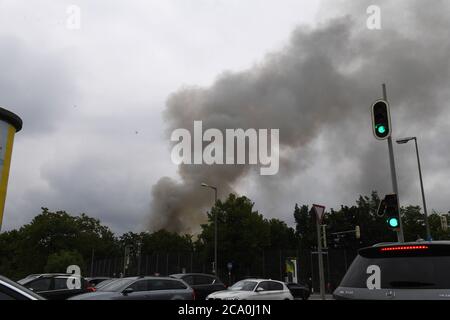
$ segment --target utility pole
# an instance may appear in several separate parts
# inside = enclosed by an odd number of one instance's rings
[[[396,172],[395,161],[394,152],[393,147],[392,136],[389,136],[388,141],[389,152],[390,164],[392,183],[394,193],[396,194],[399,199],[398,185]],[[399,242],[404,242],[403,225],[401,216],[400,212],[399,213],[399,229],[397,232],[397,237]],[[386,84],[382,84],[383,94],[383,98],[387,103],[387,93]],[[400,204],[399,206],[399,211],[400,211]]]
[[[92,248],[91,261],[90,276],[91,277],[93,277],[94,260],[94,252],[95,252],[94,248]]]
[[[417,138],[414,139],[415,142],[416,152],[417,157],[418,165],[420,180],[421,189],[423,205],[424,209],[425,221],[426,228],[427,238],[428,241],[432,241],[432,240],[429,223],[428,218],[428,214],[425,196],[422,174],[421,165],[419,153]]]
[[[325,210],[325,206],[313,205],[313,212],[315,213],[316,219],[317,240],[318,248],[318,257],[319,269],[320,291],[321,299],[326,301],[325,294],[325,284],[324,267],[322,247],[321,230],[321,223]]]

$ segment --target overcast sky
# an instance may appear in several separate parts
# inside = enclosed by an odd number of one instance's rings
[[[353,120],[341,120],[338,125],[327,124],[299,148],[286,150],[299,164],[286,171],[280,168],[280,176],[261,178],[250,172],[233,183],[234,190],[251,198],[266,217],[278,217],[292,224],[292,213],[295,203],[305,204],[320,203],[336,208],[343,204],[351,205],[360,194],[368,194],[375,189],[383,193],[391,193],[387,157],[387,146],[371,137],[369,107],[381,95],[381,82],[387,81],[390,87],[394,111],[395,135],[418,135],[421,143],[423,168],[429,209],[449,212],[450,168],[450,121],[448,103],[448,61],[450,13],[445,2],[436,1],[436,10],[424,1],[403,0],[394,5],[382,1],[244,0],[120,0],[50,1],[0,0],[0,105],[20,115],[25,126],[15,139],[3,230],[16,228],[30,221],[44,207],[78,214],[84,212],[99,219],[117,232],[142,231],[147,225],[151,209],[153,187],[163,176],[179,180],[178,167],[170,160],[170,143],[163,115],[168,97],[186,86],[210,88],[225,71],[237,74],[263,62],[267,54],[279,52],[298,38],[312,57],[318,49],[332,53],[339,44],[333,42],[330,19],[345,16],[353,21],[341,28],[352,28],[355,46],[356,66],[350,66],[347,50],[342,66],[355,69],[342,71],[353,75],[345,83],[359,85],[363,93],[351,92],[359,88],[347,87],[345,102],[352,94],[367,118],[355,116],[360,123],[349,129]],[[419,183],[413,145],[395,147],[402,203],[421,204]],[[371,48],[382,42],[388,33],[394,49],[376,53],[393,54],[387,65],[400,66],[390,75],[391,67],[380,68],[384,74],[355,70],[371,58]],[[365,25],[367,6],[378,2],[383,9],[383,31],[368,31]],[[67,8],[74,3],[81,9],[81,30],[67,29]],[[329,30],[329,46],[307,41],[316,37],[318,30]],[[402,47],[408,61],[421,61],[430,54],[434,58],[415,69],[415,64],[402,63]],[[409,91],[421,96],[424,100],[407,109]],[[327,95],[327,88],[309,88],[305,79],[305,90],[314,95]],[[423,81],[401,80],[424,75]],[[433,100],[430,106],[423,106],[430,94]],[[426,39],[427,51],[419,44]],[[300,36],[295,36],[295,30],[303,30]],[[374,61],[368,70],[376,70]]]

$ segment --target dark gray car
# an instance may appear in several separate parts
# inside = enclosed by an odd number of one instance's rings
[[[340,285],[334,292],[334,298],[340,300],[450,300],[450,241],[437,241],[435,242],[424,242],[404,243],[382,244],[360,250],[358,255],[347,272]]]
[[[84,294],[73,297],[68,300],[194,300],[194,291],[183,281],[178,279],[159,277],[130,277],[128,278],[118,279],[98,289],[96,292]]]

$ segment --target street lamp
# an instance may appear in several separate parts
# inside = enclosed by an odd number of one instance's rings
[[[217,212],[214,217],[214,274],[217,275],[217,225],[218,227],[217,218]],[[215,205],[217,202],[217,187],[211,186],[205,183],[202,183],[201,186],[207,188],[213,189],[215,193]]]
[[[398,145],[399,144],[406,144],[411,141],[414,140],[415,142],[416,152],[418,164],[419,173],[422,196],[424,210],[425,218],[426,231],[427,235],[427,240],[430,241],[432,240],[430,232],[430,228],[429,226],[427,209],[425,195],[424,191],[422,174],[421,170],[421,166],[418,147],[417,138],[418,137],[407,137],[409,138],[405,138],[397,140]]]

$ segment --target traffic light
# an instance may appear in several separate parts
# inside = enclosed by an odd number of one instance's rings
[[[398,197],[395,193],[390,195],[386,195],[384,202],[385,202],[385,214],[387,223],[389,228],[396,231],[399,230],[400,226],[399,205],[398,201]]]
[[[372,107],[373,132],[375,136],[378,140],[383,140],[388,139],[391,135],[391,127],[390,108],[388,102],[381,100],[377,100]]]

